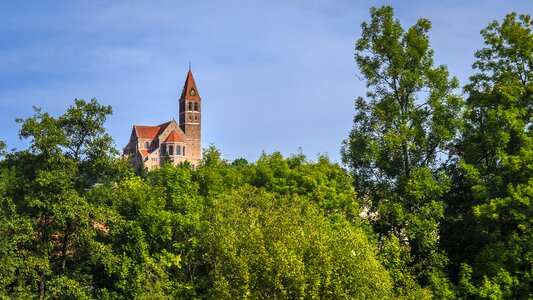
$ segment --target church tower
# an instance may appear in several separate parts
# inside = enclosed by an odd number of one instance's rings
[[[184,155],[187,155],[192,163],[196,165],[201,158],[201,99],[193,77],[190,67],[187,76],[179,102],[179,125],[181,129],[186,136],[188,140],[187,144],[189,149],[185,149],[185,151],[190,151]]]

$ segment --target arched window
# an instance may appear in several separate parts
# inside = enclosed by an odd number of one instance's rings
[[[188,110],[191,111],[192,111],[192,102],[189,102],[188,105]]]
[[[198,116],[195,115],[194,120],[197,121],[198,120]]]
[[[181,147],[177,146],[176,149],[176,155],[181,155]]]
[[[185,146],[183,146],[183,153],[184,157],[186,154],[185,150]]]
[[[173,146],[169,146],[169,155],[174,155],[174,153],[173,148],[174,150]]]
[[[151,144],[147,141],[146,143],[145,141],[145,148],[147,148],[148,149],[150,145]]]
[[[194,103],[194,111],[198,111],[199,110],[199,106],[198,103]]]

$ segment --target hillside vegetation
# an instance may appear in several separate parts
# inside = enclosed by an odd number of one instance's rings
[[[354,126],[341,148],[343,167],[321,155],[314,162],[301,153],[284,158],[280,153],[263,154],[256,162],[222,160],[220,151],[213,146],[204,150],[202,163],[194,172],[187,163],[175,166],[168,163],[153,171],[130,167],[128,159],[121,159],[103,125],[113,109],[94,101],[76,100],[61,117],[54,117],[36,107],[34,116],[16,120],[21,124],[20,137],[29,141],[28,149],[7,151],[6,143],[0,142],[0,299],[413,299],[533,299],[533,80],[533,21],[529,15],[510,14],[481,31],[486,46],[476,52],[475,73],[460,94],[458,80],[449,74],[446,66],[435,66],[429,40],[430,20],[421,19],[405,30],[395,18],[392,7],[371,8],[370,20],[362,24],[362,35],[356,42],[355,59],[367,86],[366,96],[355,100]]]

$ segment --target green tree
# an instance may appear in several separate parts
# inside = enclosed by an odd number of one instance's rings
[[[94,98],[89,102],[75,98],[75,104],[68,108],[67,112],[58,118],[58,125],[66,139],[61,145],[64,150],[64,155],[77,163],[79,169],[77,181],[78,188],[86,188],[97,182],[101,182],[107,180],[116,173],[115,163],[118,152],[114,147],[113,139],[107,134],[104,126],[107,116],[112,114],[112,110],[111,106],[100,105]]]
[[[251,220],[244,220],[237,225],[238,218],[245,218],[247,208],[243,206],[240,215],[236,212],[226,224],[217,223],[217,211],[239,208],[232,200],[243,193],[257,195],[266,206],[270,200],[271,210],[276,209],[275,215],[279,215],[277,197],[283,197],[288,202],[294,201],[294,205],[306,204],[319,214],[321,220],[328,220],[332,236],[337,237],[337,230],[357,231],[357,238],[367,238],[358,216],[359,210],[350,177],[338,164],[332,163],[325,157],[319,157],[317,162],[311,162],[302,153],[285,158],[278,152],[267,154],[263,153],[257,162],[249,163],[230,163],[222,159],[220,151],[212,146],[205,151],[202,163],[199,169],[193,173],[193,180],[198,183],[199,193],[204,199],[204,215],[198,232],[203,233],[197,238],[202,248],[194,250],[196,262],[192,264],[197,275],[195,281],[196,295],[209,295],[213,297],[259,297],[275,286],[273,282],[267,285],[266,280],[273,281],[283,273],[290,281],[296,279],[284,271],[283,258],[257,258],[248,272],[263,272],[263,267],[279,271],[265,272],[261,280],[256,279],[255,286],[242,287],[237,276],[247,276],[234,269],[234,265],[213,271],[216,264],[211,260],[207,263],[206,258],[211,257],[222,264],[230,259],[220,255],[233,251],[237,249],[226,241],[227,235],[221,231],[225,226],[242,226],[244,235],[244,229]],[[329,293],[336,295],[358,295],[352,290],[348,289],[340,283],[335,288],[335,292],[323,292],[328,289],[323,286],[319,279],[308,279],[303,275],[297,280],[317,280],[312,285],[321,292],[312,292],[304,287],[296,288],[297,283],[293,283],[281,290],[290,290],[291,295],[301,295],[312,298]],[[331,281],[349,275],[332,272],[334,265],[328,265],[323,273],[314,272],[314,262],[291,256],[292,260],[313,276]],[[260,252],[261,243],[251,242],[238,250],[243,256],[253,257]],[[280,248],[287,248],[268,254],[273,257],[291,252],[293,248],[301,250],[300,245],[293,245],[293,239],[278,243]],[[262,230],[271,232],[277,230],[274,223],[266,222]],[[298,209],[289,209],[279,203],[279,210],[288,210],[286,214],[299,214]],[[322,247],[323,251],[320,255],[329,256],[334,246]],[[253,237],[246,235],[238,236],[244,244]],[[231,227],[232,235],[239,235],[240,227]],[[292,231],[297,225],[291,224],[286,231]],[[264,220],[270,218],[270,212],[265,212]],[[325,239],[326,233],[322,236],[314,239]],[[239,262],[231,261],[239,264],[252,262]],[[259,285],[262,279],[266,284]],[[351,232],[342,234],[350,236]],[[352,282],[357,285],[361,282]],[[361,281],[369,279],[365,277]]]
[[[27,245],[31,243],[35,237],[31,219],[26,216],[20,215],[17,211],[17,207],[11,196],[11,188],[16,181],[14,174],[9,169],[4,161],[0,161],[0,270],[0,298],[4,299],[11,298],[31,298],[36,294],[38,278],[39,278],[38,267],[41,261],[35,252],[28,251],[20,252],[21,245]],[[30,284],[34,284],[29,289]]]
[[[26,236],[13,250],[13,259],[21,258],[28,261],[28,267],[16,266],[13,273],[21,275],[6,286],[6,294],[14,296],[23,285],[27,292],[38,294],[41,299],[46,297],[49,289],[55,297],[59,297],[58,291],[80,298],[88,292],[81,287],[90,284],[90,278],[85,277],[80,269],[84,256],[88,251],[87,244],[94,230],[91,226],[91,205],[84,197],[85,191],[94,183],[103,178],[102,174],[118,169],[111,166],[117,165],[111,155],[113,151],[110,138],[105,133],[103,126],[106,116],[111,113],[111,107],[99,105],[94,99],[90,102],[76,100],[75,105],[70,107],[61,117],[55,118],[37,108],[33,117],[17,121],[22,124],[19,137],[30,140],[30,149],[8,154],[4,163],[11,177],[10,185],[3,200],[2,218],[13,220],[13,230],[20,230],[19,234],[7,235],[15,240]],[[64,286],[71,286],[72,290],[64,290]]]
[[[198,191],[198,185],[193,179],[193,172],[190,165],[185,164],[176,166],[167,165],[147,173],[146,178],[135,176],[125,179],[112,186],[102,186],[91,190],[88,197],[93,203],[99,203],[98,222],[105,226],[107,232],[99,235],[91,253],[91,267],[89,271],[94,279],[93,286],[94,294],[107,297],[125,299],[138,298],[155,299],[194,298],[198,297],[196,287],[206,273],[198,271],[199,262],[201,258],[198,252],[199,234],[203,224],[203,200]]]
[[[302,196],[318,205],[325,215],[335,218],[341,216],[355,223],[359,221],[360,210],[356,200],[356,194],[352,188],[350,176],[336,163],[332,163],[326,156],[319,156],[316,163],[312,162],[302,153],[285,158],[278,151],[271,154],[263,153],[257,161],[251,165],[246,175],[248,183],[256,187],[262,188],[280,195],[295,195]]]
[[[429,19],[420,19],[407,30],[403,29],[399,21],[394,18],[393,8],[387,6],[371,9],[371,21],[362,23],[362,35],[356,44],[355,59],[368,88],[367,99],[361,98],[356,99],[356,114],[354,118],[354,126],[347,140],[343,141],[342,154],[343,161],[354,174],[356,191],[360,193],[375,230],[380,235],[382,240],[397,239],[409,255],[406,261],[409,268],[398,272],[411,272],[422,286],[430,286],[439,298],[446,298],[452,295],[442,271],[447,259],[439,249],[439,228],[444,208],[442,196],[449,188],[449,184],[440,167],[449,143],[455,135],[460,121],[457,116],[462,106],[462,99],[452,92],[458,85],[457,78],[450,78],[446,66],[433,67],[433,52],[429,46],[428,32],[431,27]],[[400,288],[407,284],[403,276],[392,277],[397,278],[396,287]]]
[[[202,238],[202,246],[205,252],[202,257],[209,269],[209,279],[205,288],[209,298],[235,299],[242,298],[319,298],[386,299],[391,296],[392,283],[386,271],[376,259],[375,251],[369,243],[363,230],[352,226],[346,221],[341,227],[331,223],[313,203],[304,198],[296,196],[279,196],[273,193],[247,186],[220,196],[208,211],[211,221]]]
[[[533,22],[530,16],[512,13],[506,16],[502,22],[495,21],[481,31],[486,47],[476,52],[476,61],[473,66],[479,72],[470,78],[470,83],[465,87],[468,97],[461,137],[456,146],[458,160],[454,172],[454,181],[457,191],[451,194],[448,208],[449,224],[444,233],[445,245],[450,253],[454,253],[456,272],[463,262],[473,267],[463,265],[460,277],[465,278],[466,274],[470,274],[474,284],[479,288],[475,291],[467,284],[466,290],[483,298],[490,296],[495,299],[508,298],[531,298],[533,287],[533,224],[532,220],[533,210],[533,135],[532,130],[533,90]]]
[[[166,253],[172,253],[172,255],[180,260],[180,267],[179,272],[175,272],[171,278],[174,282],[174,295],[180,298],[192,298],[197,296],[194,289],[205,273],[199,270],[201,258],[200,256],[199,245],[200,234],[206,225],[206,220],[203,219],[205,206],[204,200],[199,193],[199,185],[194,179],[194,175],[190,164],[186,163],[175,167],[170,165],[150,172],[149,180],[153,186],[164,188],[164,195],[166,195],[166,201],[165,210],[169,211],[171,216],[171,234],[167,240],[158,242],[159,247],[162,247]],[[159,236],[159,229],[153,233]]]
[[[194,174],[194,179],[199,185],[199,194],[207,198],[211,199],[219,195],[227,192],[244,184],[244,174],[245,170],[232,167],[229,162],[222,158],[221,152],[214,145],[210,145],[210,147],[204,150],[202,160],[198,170]]]

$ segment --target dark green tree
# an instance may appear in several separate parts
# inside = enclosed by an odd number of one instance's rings
[[[533,136],[532,127],[533,95],[533,21],[529,15],[518,15],[513,13],[506,16],[502,22],[495,21],[481,31],[486,46],[475,53],[477,59],[473,66],[477,71],[465,88],[468,95],[462,134],[456,145],[457,164],[454,170],[454,186],[458,189],[449,196],[449,226],[444,233],[445,245],[450,253],[454,253],[455,273],[460,267],[464,293],[481,297],[526,299],[532,297],[533,283],[533,218]],[[465,279],[469,276],[473,277],[470,283]]]
[[[86,253],[90,251],[87,247],[94,230],[91,225],[91,216],[92,206],[84,197],[84,193],[96,182],[115,175],[120,168],[112,156],[115,151],[112,147],[112,142],[102,126],[106,118],[111,112],[111,107],[99,105],[95,100],[89,101],[77,100],[65,113],[57,119],[35,107],[35,115],[29,118],[16,120],[22,124],[19,137],[30,140],[30,149],[8,154],[3,163],[10,175],[10,185],[3,201],[2,217],[23,224],[21,236],[31,237],[17,243],[13,253],[13,259],[22,258],[28,261],[29,267],[17,268],[13,271],[20,274],[15,281],[6,284],[6,294],[14,296],[22,286],[27,291],[45,299],[49,290],[52,297],[61,297],[60,292],[66,297],[84,298],[88,291],[82,287],[90,284],[90,279],[82,275],[83,271],[79,269]]]
[[[342,151],[343,162],[349,167],[354,176],[356,190],[360,195],[375,230],[380,236],[384,249],[401,249],[406,259],[400,264],[384,260],[391,271],[399,293],[409,293],[411,276],[422,286],[430,286],[438,298],[447,298],[452,296],[442,269],[446,263],[446,257],[439,249],[439,229],[444,207],[442,196],[449,188],[449,181],[440,168],[447,152],[449,143],[455,136],[460,121],[458,117],[462,104],[461,98],[452,93],[458,86],[457,78],[451,78],[445,66],[434,66],[433,55],[427,33],[431,27],[429,19],[420,19],[405,31],[389,6],[371,9],[371,21],[362,23],[362,35],[356,44],[355,59],[368,89],[366,98],[357,98],[354,126],[348,138],[343,142]],[[398,243],[398,247],[389,247],[386,243]],[[405,265],[405,270],[399,267]]]

